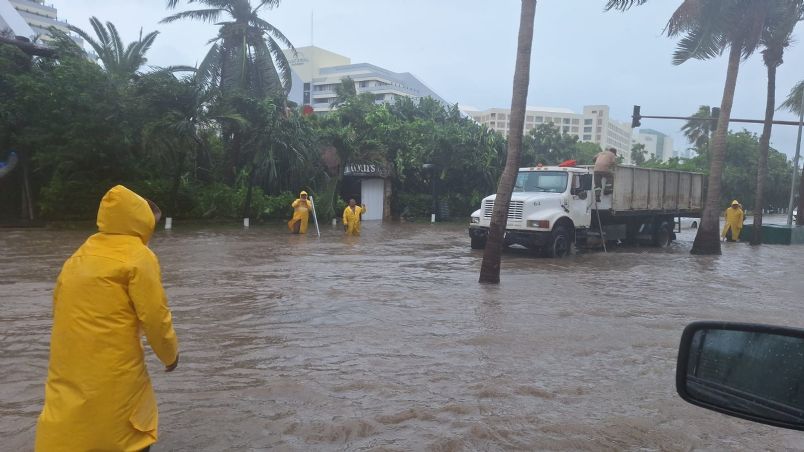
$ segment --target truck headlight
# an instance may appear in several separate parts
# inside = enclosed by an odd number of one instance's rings
[[[480,217],[476,217],[474,216],[472,217],[471,218],[471,223],[473,224],[480,223]]]
[[[527,223],[527,227],[535,228],[548,229],[549,229],[549,221],[547,220],[528,220]]]

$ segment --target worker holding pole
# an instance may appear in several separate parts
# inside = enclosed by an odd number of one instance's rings
[[[299,198],[295,200],[292,204],[294,211],[293,217],[288,221],[288,227],[293,234],[306,234],[308,226],[310,212],[312,208],[312,204],[308,197],[308,193],[305,191],[301,191]]]

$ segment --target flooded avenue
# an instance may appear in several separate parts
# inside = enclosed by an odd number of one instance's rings
[[[339,230],[324,227],[322,236],[293,236],[278,227],[184,226],[157,233],[151,245],[159,256],[181,349],[178,371],[167,375],[149,350],[147,360],[160,403],[160,440],[153,450],[572,450],[804,449],[804,434],[731,418],[687,404],[676,395],[674,387],[676,351],[682,328],[692,320],[715,319],[804,326],[802,309],[804,247],[724,245],[722,257],[698,257],[688,254],[694,231],[685,231],[670,249],[634,248],[579,254],[563,260],[540,259],[512,251],[504,256],[502,285],[493,288],[476,283],[482,253],[470,250],[465,225],[393,224],[365,223],[362,238],[345,239]],[[36,418],[42,406],[51,320],[51,291],[60,266],[91,230],[2,230],[0,246],[0,450],[32,450]]]

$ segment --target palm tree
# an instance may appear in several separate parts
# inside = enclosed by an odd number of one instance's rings
[[[785,108],[792,112],[799,114],[799,118],[804,117],[804,79],[795,85],[791,90],[787,98],[779,108]],[[797,220],[796,221],[797,225],[804,225],[804,213],[802,213],[802,208],[804,201],[804,168],[799,179],[798,212]],[[801,135],[798,136],[799,140],[801,139]]]
[[[193,19],[213,23],[220,26],[217,36],[209,41],[213,44],[199,67],[199,72],[204,79],[219,86],[224,93],[234,90],[238,90],[256,98],[274,97],[278,95],[286,96],[292,86],[290,66],[279,43],[283,44],[295,52],[293,45],[276,27],[259,17],[259,11],[264,7],[270,8],[278,5],[280,0],[262,0],[253,8],[250,0],[188,0],[188,3],[199,3],[210,8],[179,12],[163,19],[160,23],[169,23],[183,19]],[[170,10],[177,7],[179,0],[168,0],[167,5]],[[219,21],[223,16],[229,16],[229,20]]]
[[[231,124],[241,125],[247,123],[241,116],[228,110],[224,104],[217,102],[215,90],[199,82],[195,75],[178,80],[170,71],[159,71],[148,74],[139,81],[143,92],[152,96],[147,102],[160,107],[162,114],[144,125],[142,133],[143,137],[142,144],[146,147],[169,168],[172,177],[171,198],[166,210],[167,216],[174,216],[177,208],[178,193],[182,176],[186,170],[188,161],[194,158],[198,168],[203,173],[198,176],[202,180],[210,180],[209,144],[204,132],[217,129],[220,125]]]
[[[759,144],[759,156],[757,170],[757,180],[752,230],[751,245],[758,245],[762,243],[762,228],[765,186],[768,173],[768,167],[769,145],[775,109],[776,71],[783,62],[784,49],[791,44],[792,31],[801,19],[804,8],[804,3],[800,0],[787,0],[776,3],[769,17],[767,26],[762,35],[763,54],[763,61],[767,69],[767,96],[764,125]]]
[[[138,40],[125,45],[113,23],[109,22],[104,26],[98,18],[93,16],[90,21],[95,33],[95,38],[85,31],[73,25],[68,26],[71,31],[77,34],[91,46],[108,75],[121,80],[128,80],[135,76],[139,70],[147,61],[145,55],[152,45],[159,32],[155,30],[143,36],[141,30]]]
[[[503,239],[508,217],[508,209],[518,170],[523,139],[525,112],[528,92],[531,52],[532,47],[535,12],[537,0],[522,0],[517,52],[512,97],[512,104],[508,142],[508,151],[505,166],[499,182],[491,219],[488,237],[485,247],[480,271],[479,282],[486,283],[498,284],[500,280],[500,268]]]
[[[187,3],[198,3],[209,8],[179,12],[163,19],[160,23],[169,23],[183,19],[199,20],[219,25],[218,35],[209,41],[212,45],[198,69],[200,79],[219,88],[225,100],[231,100],[236,97],[248,97],[261,102],[268,98],[281,98],[280,109],[284,111],[285,99],[292,85],[290,66],[279,44],[283,44],[295,52],[293,45],[276,27],[258,16],[263,7],[271,8],[279,5],[279,0],[260,0],[256,7],[252,7],[250,0],[188,0]],[[252,140],[244,135],[246,131],[237,127],[225,127],[222,134],[225,148],[224,175],[226,182],[233,184],[241,167],[247,159],[242,150],[245,143]],[[168,0],[167,7],[172,10],[178,6],[179,0]],[[220,20],[227,15],[229,20]]]
[[[692,144],[698,154],[702,154],[708,146],[712,130],[714,125],[711,119],[712,112],[710,106],[706,105],[701,105],[696,113],[692,115],[692,119],[688,120],[682,127],[681,130],[690,144]]]
[[[720,254],[719,228],[720,196],[729,122],[739,68],[741,60],[751,55],[758,48],[774,0],[683,0],[668,22],[666,32],[668,37],[680,37],[673,59],[673,64],[681,64],[691,59],[711,59],[721,55],[728,48],[728,66],[718,121],[709,155],[709,176],[706,199],[701,221],[691,250],[691,254]],[[608,0],[606,8],[625,10],[632,6],[644,4],[648,0]]]

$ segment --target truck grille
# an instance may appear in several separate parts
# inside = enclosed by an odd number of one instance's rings
[[[525,204],[521,201],[512,201],[509,203],[508,220],[521,220],[523,217],[523,206]],[[483,201],[483,216],[486,218],[491,218],[493,208],[494,204],[494,201]]]

